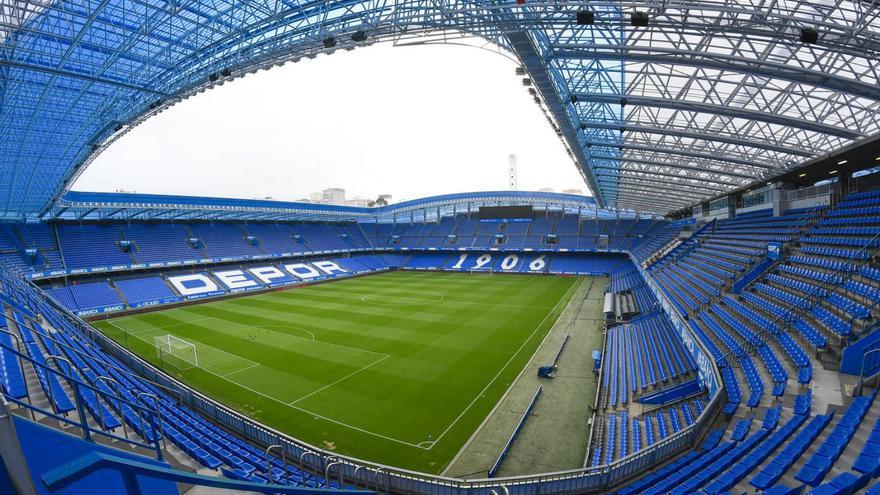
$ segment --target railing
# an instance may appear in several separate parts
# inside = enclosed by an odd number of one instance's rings
[[[29,282],[32,292],[66,318],[78,331],[128,366],[131,371],[169,390],[174,390],[181,403],[186,405],[227,429],[264,447],[279,445],[286,458],[295,460],[295,466],[301,470],[321,475],[333,471],[343,486],[347,485],[371,488],[380,493],[407,493],[433,495],[487,494],[500,491],[513,495],[543,493],[565,494],[570,493],[607,492],[612,487],[620,484],[694,446],[706,432],[721,408],[720,394],[716,394],[694,424],[652,446],[606,465],[543,474],[489,479],[458,479],[416,472],[344,456],[315,447],[257,422],[217,402],[169,376],[119,345],[49,298]]]
[[[833,191],[833,187],[832,184],[823,184],[825,185],[813,186],[784,192],[785,196],[784,200],[789,202],[812,198],[827,195],[831,195]]]
[[[543,388],[540,384],[534,395],[526,409],[522,415],[515,429],[508,439],[504,447],[493,465],[488,472],[488,477],[494,479],[502,464],[523,428],[526,422],[538,401],[542,393]]]
[[[880,372],[880,348],[875,348],[865,352],[862,356],[862,359],[860,365],[860,370],[858,384],[856,389],[858,394],[861,395],[863,386],[865,379],[866,363],[871,363],[871,367],[867,369],[871,371],[871,375],[875,375]]]
[[[731,285],[731,292],[734,294],[738,294],[767,271],[777,260],[772,258],[768,254],[764,258],[754,265],[744,273]]]
[[[659,258],[652,262],[649,266],[654,266],[659,264],[668,258],[674,255],[676,259],[680,258],[699,246],[698,236],[708,229],[714,228],[716,222],[715,218],[701,226],[692,233],[690,237],[684,240],[677,246],[665,253]]]
[[[41,363],[13,347],[0,342],[0,348],[14,355],[19,365],[29,363],[38,374],[41,372],[47,376],[52,375],[61,384],[62,380],[68,383],[73,393],[73,397],[78,419],[56,412],[50,392],[46,392],[51,410],[44,409],[33,405],[31,401],[30,390],[27,390],[28,396],[23,400],[4,394],[6,400],[28,412],[33,420],[36,413],[54,419],[60,423],[69,425],[78,429],[83,439],[92,441],[93,436],[99,436],[155,452],[157,459],[162,460],[161,414],[158,409],[129,401],[116,394],[108,393],[69,374],[63,372],[47,364]],[[88,415],[92,413],[86,410],[83,395],[83,390],[88,390],[118,412],[121,424],[125,425],[125,418],[121,411],[123,406],[129,407],[136,413],[142,430],[148,429],[154,432],[154,439],[151,443],[147,437],[145,442],[131,439],[128,435],[122,436],[88,425]],[[64,357],[51,355],[46,357],[47,363],[53,361],[60,367],[60,363],[66,363],[69,368],[73,367]],[[51,387],[51,382],[46,379],[47,387]],[[26,370],[22,367],[22,374]]]
[[[128,487],[138,487],[138,478],[163,480],[173,483],[182,483],[222,490],[233,490],[250,493],[297,495],[320,495],[339,494],[339,490],[307,488],[297,486],[259,483],[241,481],[215,476],[207,476],[131,460],[107,454],[91,452],[58,467],[41,476],[41,481],[49,490],[60,491],[69,487],[72,483],[96,474],[100,476],[108,471],[116,473]],[[360,490],[352,490],[344,493],[354,495],[368,495],[376,492]]]
[[[843,267],[833,271],[826,282],[822,282],[804,298],[806,303],[802,305],[789,307],[787,311],[771,320],[766,328],[757,330],[755,342],[749,341],[742,343],[736,348],[729,351],[723,357],[726,362],[739,351],[752,355],[761,347],[771,340],[775,339],[777,335],[791,332],[796,319],[817,306],[826,297],[821,294],[833,291],[834,287],[845,284],[849,280],[865,266],[871,262],[871,253],[880,242],[880,232],[867,242],[866,246],[856,251],[850,258],[843,262]],[[854,323],[858,318],[853,316],[845,322],[851,330],[850,334],[846,339],[847,343],[852,340]],[[875,307],[880,301],[875,301],[871,308]],[[859,259],[867,252],[868,256],[863,259]]]

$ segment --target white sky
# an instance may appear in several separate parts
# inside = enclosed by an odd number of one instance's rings
[[[448,45],[405,47],[377,45],[280,66],[239,79],[184,101],[141,124],[99,156],[72,187],[79,191],[133,190],[137,192],[249,198],[269,196],[281,200],[295,200],[328,187],[343,187],[349,198],[360,196],[374,198],[381,193],[392,193],[394,201],[455,192],[507,189],[507,157],[512,152],[518,156],[519,190],[576,188],[589,191],[559,140],[514,71],[515,63],[499,54],[477,48]]]

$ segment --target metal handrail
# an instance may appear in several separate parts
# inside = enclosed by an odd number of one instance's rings
[[[76,348],[65,342],[36,328],[32,325],[26,323],[16,322],[16,324],[24,326],[27,329],[38,334],[42,339],[47,339],[57,346],[61,347],[67,353],[73,352],[79,356],[87,358],[95,361],[107,368],[111,368],[116,371],[131,377],[144,381],[173,395],[180,403],[180,392],[164,385],[150,380],[147,378],[137,374],[126,368],[120,367],[114,363]],[[74,333],[69,335],[78,341],[77,334]],[[81,333],[86,334],[86,332]],[[94,341],[89,342],[94,343]]]
[[[150,450],[158,450],[155,443],[144,443],[126,438],[89,426],[82,395],[82,388],[90,390],[97,396],[107,400],[108,394],[100,389],[82,381],[78,378],[56,369],[10,347],[4,343],[0,343],[0,348],[12,353],[35,368],[45,373],[50,373],[67,381],[73,390],[79,421],[33,405],[29,402],[24,402],[7,395],[3,394],[7,401],[29,410],[77,427],[82,431],[82,437],[87,440],[92,441],[92,435],[95,434],[120,441],[129,444],[146,448]],[[51,361],[65,362],[71,369],[75,369],[65,357],[52,355],[45,358],[47,363]],[[120,403],[127,405],[136,411],[144,409],[139,405],[124,399],[119,399]]]
[[[864,375],[865,368],[865,364],[869,356],[876,353],[880,353],[880,348],[876,348],[868,351],[863,354],[861,361],[859,378],[857,388],[857,394],[861,395],[862,391]]]
[[[744,354],[753,355],[761,347],[779,334],[790,331],[793,319],[803,314],[808,310],[814,308],[823,298],[819,296],[823,291],[843,284],[847,281],[851,280],[854,273],[864,266],[870,263],[870,256],[860,261],[856,259],[860,253],[873,251],[872,244],[880,239],[880,232],[870,239],[867,245],[858,250],[848,259],[842,263],[852,269],[847,270],[843,268],[838,269],[830,274],[831,280],[821,283],[804,298],[808,303],[806,307],[790,306],[786,312],[772,319],[766,329],[760,329],[756,332],[759,342],[755,343],[748,341],[740,344],[736,349],[732,349],[722,357],[729,363],[728,358],[741,348]],[[851,325],[858,318],[852,317],[846,322]],[[834,279],[840,275],[840,282],[835,283]],[[780,322],[784,322],[784,326],[776,326]],[[775,327],[777,332],[770,331]],[[848,274],[846,278],[842,274]]]
[[[278,448],[281,452],[282,460],[285,467],[284,469],[285,473],[285,480],[289,482],[289,477],[287,471],[287,464],[284,450],[282,445],[274,444],[267,447],[265,451],[265,456],[267,467],[267,471],[269,483],[273,483],[273,479],[272,466],[270,455],[271,451]]]
[[[102,375],[95,378],[94,381],[96,384],[105,382],[113,386],[111,388],[108,384],[108,387],[116,393],[117,399],[121,398],[120,387],[119,382],[115,379],[106,375]],[[124,436],[128,439],[128,434],[127,427],[124,420],[121,421],[123,429]],[[106,429],[106,425],[101,425],[104,426]],[[121,406],[120,411],[121,413]]]
[[[717,394],[698,422],[650,448],[604,466],[593,468],[583,468],[537,475],[528,475],[499,479],[482,479],[466,480],[426,474],[382,465],[354,458],[337,456],[341,464],[340,477],[351,479],[350,473],[359,466],[375,474],[378,487],[380,474],[388,491],[406,490],[427,493],[436,493],[444,489],[469,490],[483,490],[489,487],[497,487],[501,481],[509,486],[518,486],[556,482],[568,482],[579,490],[588,489],[601,489],[621,482],[684,449],[693,445],[698,433],[697,426],[702,426],[719,401]],[[65,309],[57,310],[75,325],[70,329],[81,333],[139,370],[157,377],[178,388],[181,401],[205,414],[210,418],[258,442],[265,442],[268,438],[281,441],[287,451],[296,454],[300,452],[300,464],[303,472],[314,472],[324,466],[329,454],[258,423],[222,405],[163,373],[92,328]],[[306,458],[313,453],[317,462],[306,464]]]
[[[161,440],[163,447],[167,448],[164,432],[164,423],[162,418],[161,405],[158,395],[148,392],[140,392],[136,397],[139,401],[144,402],[143,397],[147,397],[153,399],[155,407],[155,416],[157,420],[158,430],[160,432],[159,436],[159,440]],[[162,454],[160,450],[159,455],[161,461]]]
[[[16,346],[16,350],[20,353],[17,357],[19,367],[24,373],[24,362],[22,358],[23,353],[22,348],[21,337],[17,334],[7,329],[0,328],[0,333],[8,334],[12,337],[14,342]],[[25,385],[26,398],[29,405],[31,403],[30,392],[29,388]],[[31,415],[31,419],[35,421],[34,409],[29,409]]]

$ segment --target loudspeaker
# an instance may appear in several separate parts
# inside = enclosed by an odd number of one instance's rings
[[[524,78],[521,80],[523,86],[531,86],[532,84],[532,82],[530,78]]]
[[[649,17],[647,12],[642,12],[636,11],[631,16],[631,25],[641,27],[648,26],[649,22]]]
[[[209,75],[209,80],[212,82],[214,82],[218,80],[219,78],[219,74],[217,74],[216,72]]]
[[[576,23],[579,25],[593,25],[595,21],[595,15],[592,11],[582,10],[576,13]]]
[[[335,38],[331,36],[332,37],[327,37],[323,39],[323,46],[326,48],[331,48],[335,46],[336,42]]]
[[[807,44],[816,44],[818,41],[818,36],[819,34],[817,30],[809,27],[805,27],[800,29],[800,41]]]
[[[585,123],[581,123],[580,125],[580,129],[582,130],[586,130],[587,129],[587,125]]]
[[[226,68],[220,71],[222,72],[220,73],[222,77],[228,77],[232,75],[232,71],[230,69]]]
[[[352,41],[359,42],[361,42],[366,41],[367,37],[366,33],[363,31],[359,30],[352,34],[351,37]]]
[[[570,99],[569,97],[571,103],[575,103],[578,101],[578,97],[577,96],[572,94],[571,96],[570,94]]]

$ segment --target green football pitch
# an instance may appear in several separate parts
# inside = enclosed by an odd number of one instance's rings
[[[478,427],[524,367],[564,309],[581,279],[572,277],[424,272],[390,272],[298,288],[224,300],[95,322],[94,326],[132,351],[209,396],[276,429],[320,447],[380,463],[439,474]],[[167,342],[168,334],[181,340],[160,362],[156,339]]]

